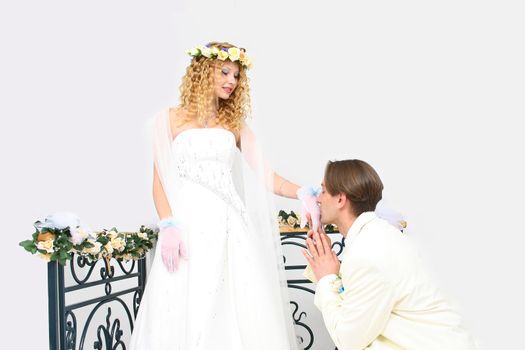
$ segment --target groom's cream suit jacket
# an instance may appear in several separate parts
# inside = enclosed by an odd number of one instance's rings
[[[460,318],[434,285],[423,268],[416,251],[402,232],[376,216],[373,212],[367,212],[360,215],[352,225],[346,238],[345,249],[340,271],[344,291],[339,292],[335,274],[326,276],[318,282],[314,302],[322,313],[325,324],[332,338],[339,350],[385,349],[422,350],[471,350],[477,348],[468,332],[462,327]]]

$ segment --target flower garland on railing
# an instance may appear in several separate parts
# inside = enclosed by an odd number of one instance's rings
[[[284,210],[280,210],[278,214],[278,218],[277,219],[279,227],[280,232],[286,233],[289,232],[303,232],[309,230],[309,226],[308,222],[304,228],[300,228],[300,218],[293,210],[288,213]],[[338,232],[337,225],[327,224],[323,228],[326,233],[331,233]]]
[[[63,265],[72,258],[72,253],[86,257],[91,261],[114,258],[121,261],[137,260],[143,258],[148,251],[153,247],[153,243],[157,238],[157,232],[143,225],[137,232],[120,232],[115,228],[98,232],[92,232],[80,226],[80,222],[77,216],[71,213],[57,213],[47,217],[44,222],[38,221],[34,223],[35,230],[31,239],[20,242],[19,245],[32,254],[36,254],[46,261],[57,261]]]
[[[114,258],[120,261],[139,260],[152,248],[158,237],[158,230],[154,230],[143,225],[135,232],[120,232],[115,228],[97,232],[89,230],[80,226],[80,221],[76,215],[71,213],[57,213],[46,217],[44,222],[38,221],[34,223],[35,230],[31,239],[22,241],[18,244],[32,254],[36,254],[47,262],[56,261],[63,265],[72,258],[72,253],[85,257],[92,261]],[[294,211],[286,212],[280,209],[277,219],[281,233],[294,232],[306,232],[309,228],[307,223],[305,228],[300,228],[300,218]],[[336,225],[324,225],[324,231],[328,233],[338,232]]]

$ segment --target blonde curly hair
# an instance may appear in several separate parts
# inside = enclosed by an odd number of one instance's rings
[[[183,109],[186,113],[182,123],[194,120],[198,120],[199,124],[204,125],[208,116],[213,112],[210,105],[210,100],[214,93],[214,70],[222,61],[201,56],[193,58],[184,75],[180,89],[180,101],[179,108]],[[217,123],[230,130],[238,132],[244,119],[249,116],[251,109],[249,91],[249,81],[247,77],[245,68],[237,62],[239,69],[239,79],[236,87],[228,99],[218,99]],[[220,48],[218,49],[236,47],[228,42],[211,42],[206,45],[210,47],[214,46]]]

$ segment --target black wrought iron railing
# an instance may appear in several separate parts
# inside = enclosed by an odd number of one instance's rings
[[[146,281],[146,270],[145,259],[128,262],[121,262],[114,259],[108,260],[104,259],[92,262],[81,256],[73,256],[72,260],[65,267],[55,262],[48,262],[49,350],[104,349],[126,349],[123,335],[127,332],[131,334]]]
[[[53,261],[48,264],[49,328],[49,350],[85,350],[90,349],[103,350],[127,350],[126,342],[130,337],[146,283],[146,259],[122,263],[114,259],[91,262],[81,256],[74,256],[65,267]],[[320,314],[313,304],[314,284],[302,276],[302,272],[306,266],[301,252],[305,247],[306,232],[288,232],[281,235],[288,286],[290,291],[293,318],[296,324],[297,335],[305,350],[324,349],[334,347],[323,325]],[[344,250],[344,239],[337,233],[332,233],[332,247],[339,256]]]
[[[290,290],[293,318],[296,325],[296,330],[301,344],[305,350],[327,349],[334,346],[326,330],[325,330],[321,316],[313,304],[313,296],[315,293],[315,287],[313,283],[302,275],[302,273],[306,267],[301,251],[306,248],[306,243],[307,232],[292,232],[281,234],[281,244],[283,247],[285,266],[287,273],[287,283]],[[344,237],[340,236],[338,232],[330,232],[329,234],[332,240],[332,249],[336,252],[337,256],[341,255],[345,246]]]

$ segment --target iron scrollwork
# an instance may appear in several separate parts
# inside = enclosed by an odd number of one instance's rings
[[[108,310],[106,318],[106,326],[100,325],[97,330],[97,341],[94,342],[94,349],[100,350],[105,349],[110,349],[115,350],[119,348],[125,350],[126,348],[124,343],[122,339],[123,332],[120,328],[120,320],[116,319],[110,327],[111,306],[106,310]],[[105,344],[105,347],[102,345]]]
[[[93,349],[102,350],[126,350],[125,339],[130,336],[143,292],[146,278],[145,259],[128,263],[123,263],[114,259],[103,259],[92,262],[81,256],[76,256],[64,267],[56,262],[50,262],[48,270],[50,325],[49,329],[50,341],[50,350],[83,350],[90,343]],[[106,304],[105,324],[97,324],[102,316],[100,312]],[[78,296],[86,295],[87,291],[90,298],[84,298],[74,303],[66,303],[66,299],[78,300]],[[71,285],[66,285],[65,278],[66,273],[70,275]],[[126,327],[122,327],[122,316],[125,321]],[[98,267],[98,273],[94,273]]]
[[[291,303],[293,311],[293,318],[299,334],[304,333],[305,329],[309,338],[305,338],[299,335],[299,340],[305,350],[308,350],[313,348],[315,340],[314,333],[311,326],[302,318],[307,318],[307,312],[303,311],[299,312],[300,307],[298,302],[292,300]],[[306,249],[306,244],[307,232],[298,232],[300,231],[283,234],[281,238],[281,244],[283,247],[288,247],[288,250]],[[288,279],[287,281],[289,290],[297,290],[301,292],[305,292],[312,295],[315,294],[312,282],[304,278],[299,279]],[[283,256],[283,260],[285,263],[285,270],[290,271],[298,270],[303,271],[306,267],[303,259],[293,262],[291,258]],[[337,256],[341,255],[345,246],[344,237],[341,237],[341,240],[335,240],[332,244],[332,249],[336,252]],[[331,235],[338,234],[338,232],[330,232],[327,234]],[[313,298],[305,298],[310,300]]]

